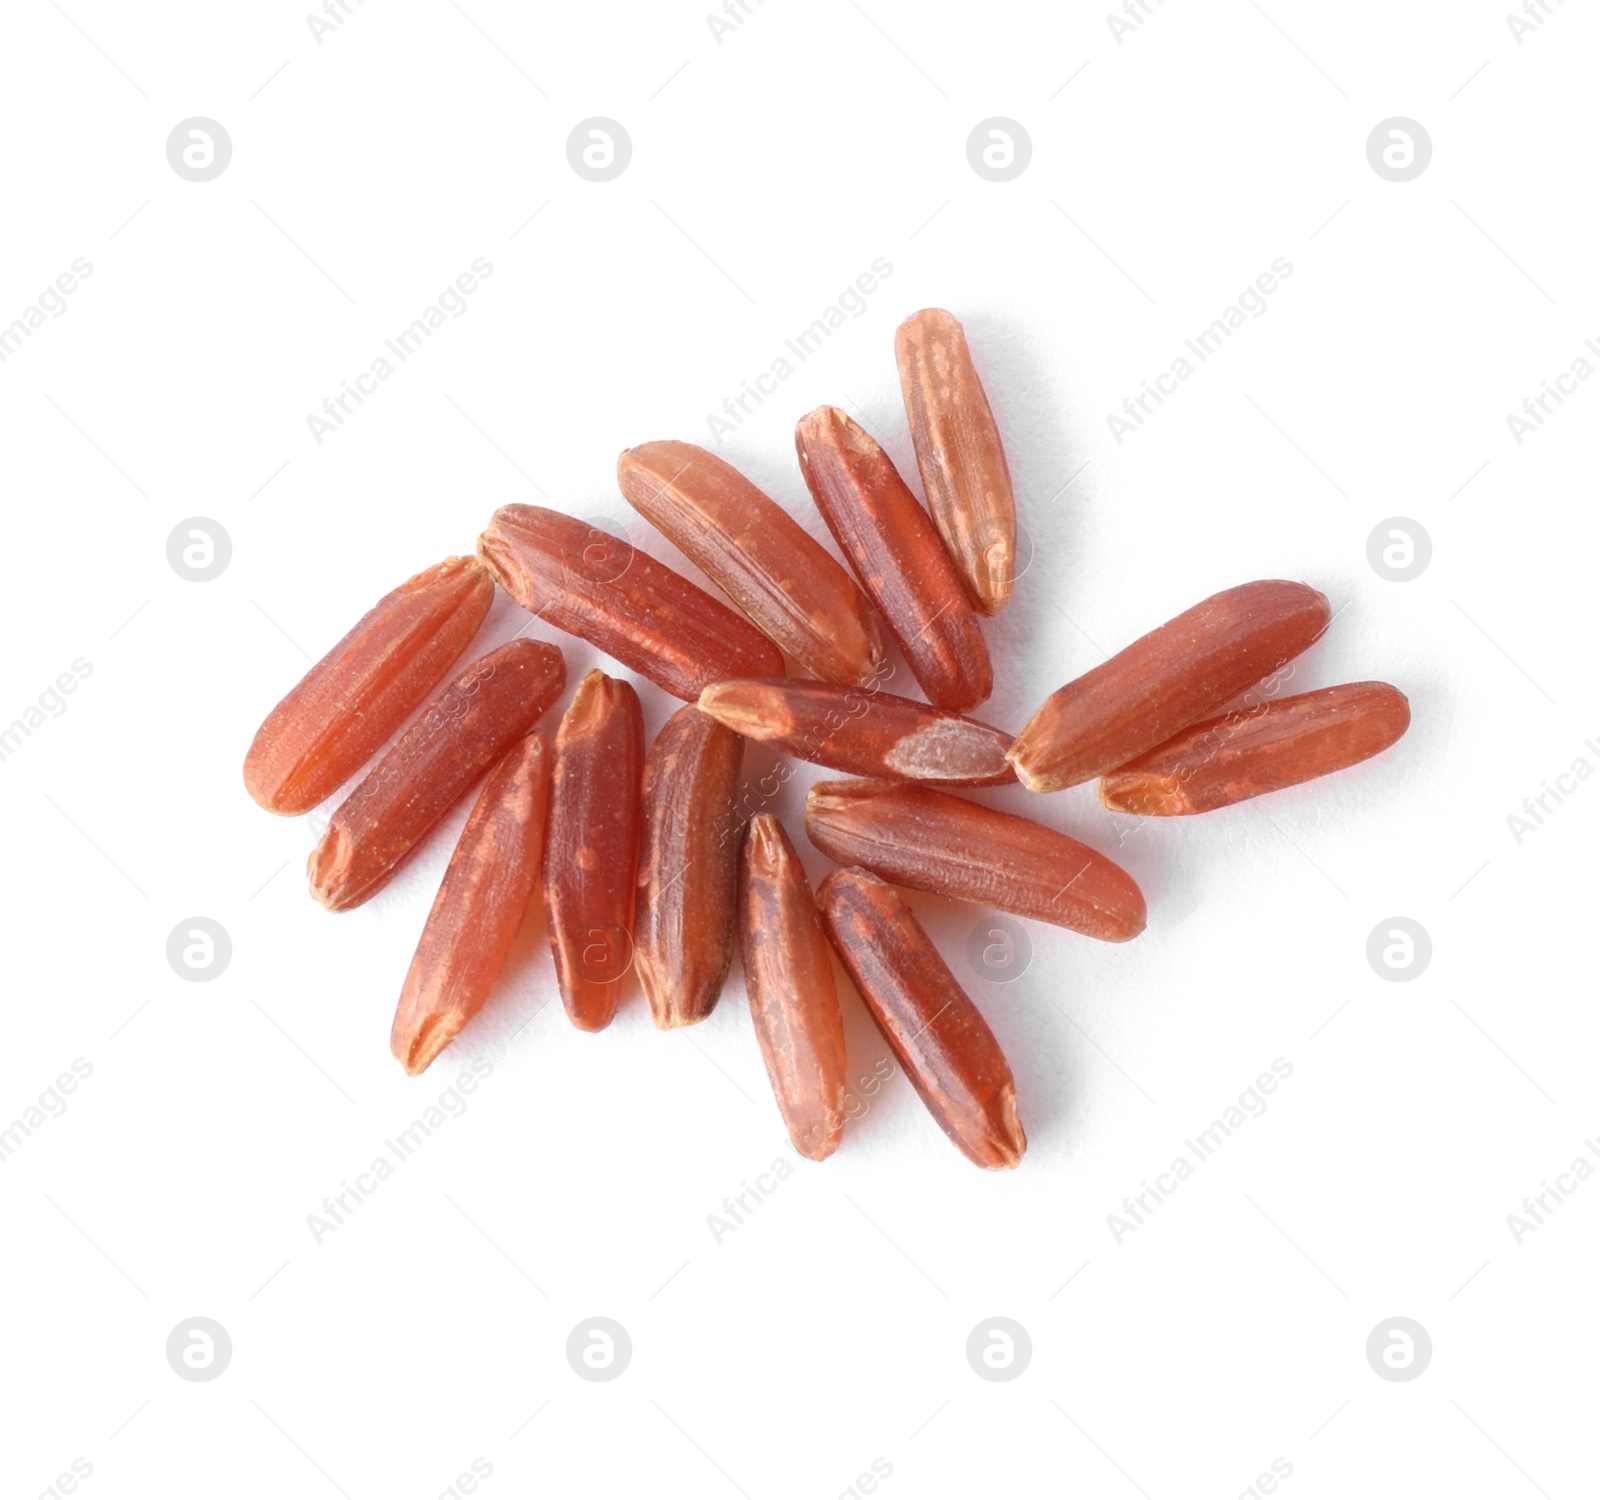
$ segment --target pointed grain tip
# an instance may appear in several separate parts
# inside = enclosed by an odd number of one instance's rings
[[[391,1036],[391,1051],[410,1077],[420,1076],[457,1036],[465,1023],[458,1012],[436,1012],[422,1017],[411,1034],[407,1035],[399,1028],[400,1016],[396,1017],[396,1027]]]
[[[748,842],[750,859],[769,866],[781,857],[787,842],[778,819],[770,814],[758,814],[751,819],[746,835]]]
[[[791,1132],[790,1137],[796,1151],[802,1157],[815,1162],[825,1161],[834,1154],[838,1147],[841,1138],[839,1134],[826,1135],[820,1144],[808,1147],[795,1133]]]
[[[1014,1084],[1006,1084],[996,1101],[999,1130],[993,1142],[1000,1159],[996,1164],[997,1169],[1014,1169],[1019,1166],[1027,1147],[1027,1139],[1018,1114]]]
[[[1020,783],[1030,791],[1042,793],[1053,790],[1046,779],[1036,775],[1027,763],[1028,747],[1024,745],[1022,736],[1019,736],[1005,757],[1015,772]]]
[[[1108,810],[1115,812],[1124,812],[1128,811],[1121,793],[1111,787],[1105,778],[1101,778],[1097,786],[1100,803]]]
[[[979,597],[978,608],[987,615],[996,614],[1008,602],[1014,586],[1014,544],[1009,539],[1001,538],[992,542],[981,550],[976,561],[976,587]]]
[[[308,858],[306,868],[312,896],[329,911],[341,911],[344,903],[339,900],[339,890],[352,857],[352,846],[347,830],[338,824],[332,824],[326,830]]]
[[[788,733],[793,726],[793,715],[784,711],[781,701],[766,689],[761,681],[736,679],[714,684],[703,690],[695,706],[721,724],[744,737],[765,740]]]

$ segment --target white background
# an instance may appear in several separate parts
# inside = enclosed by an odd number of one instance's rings
[[[1600,736],[1593,671],[1594,409],[1587,385],[1519,446],[1505,420],[1596,336],[1592,10],[1562,5],[1518,46],[1499,4],[1169,0],[1118,43],[1096,5],[971,8],[896,0],[766,0],[718,44],[695,2],[529,8],[494,0],[368,0],[318,45],[299,6],[17,0],[5,8],[3,320],[83,256],[94,271],[0,368],[6,574],[0,723],[82,658],[93,671],[0,768],[7,973],[0,1125],[82,1057],[93,1074],[1,1164],[4,1492],[34,1497],[82,1458],[86,1495],[434,1497],[479,1457],[494,1468],[479,1494],[837,1497],[881,1458],[881,1495],[1239,1496],[1281,1457],[1288,1496],[1589,1494],[1597,1186],[1585,1183],[1519,1245],[1506,1219],[1600,1134],[1589,928],[1598,785],[1588,781],[1518,844],[1506,820]],[[300,870],[320,825],[268,818],[242,791],[241,756],[267,708],[387,588],[473,540],[496,505],[523,500],[630,523],[612,468],[630,442],[689,438],[880,256],[893,274],[719,449],[823,535],[793,462],[792,422],[825,400],[852,408],[905,461],[891,331],[929,303],[964,319],[1004,434],[1035,562],[988,633],[998,677],[985,717],[1014,729],[1048,691],[1212,591],[1261,576],[1307,579],[1341,612],[1296,687],[1379,677],[1411,696],[1412,733],[1368,767],[1198,821],[1142,825],[1101,812],[1092,792],[981,794],[1079,836],[1124,862],[1150,898],[1149,931],[1119,948],[1031,924],[1032,967],[1009,986],[975,979],[963,956],[979,910],[913,898],[1011,1057],[1031,1149],[1017,1173],[981,1174],[956,1154],[898,1074],[825,1165],[804,1163],[720,1245],[706,1219],[787,1147],[735,974],[712,1020],[686,1034],[657,1035],[636,989],[600,1037],[565,1023],[536,915],[489,1010],[424,1079],[407,1080],[386,1047],[393,1004],[460,817],[374,902],[336,918],[309,901]],[[480,255],[494,272],[418,355],[320,446],[305,420]],[[1120,446],[1105,420],[1279,256],[1294,268],[1256,317]],[[319,1246],[306,1220],[477,1056],[493,1073],[450,1122]],[[1293,1075],[1144,1225],[1117,1242],[1106,1220],[1278,1057]],[[600,1314],[630,1331],[633,1363],[611,1384],[578,1380],[563,1354],[570,1329]],[[178,1380],[163,1355],[169,1330],[200,1314],[229,1330],[233,1361],[213,1383]],[[627,127],[634,159],[612,183],[581,180],[565,157],[571,127],[598,114]],[[1366,962],[1367,934],[1396,914],[1426,927],[1434,958],[1413,983],[1385,983]],[[1429,1330],[1432,1364],[1409,1384],[1379,1379],[1363,1352],[1371,1329],[1400,1314]],[[1015,1381],[980,1381],[963,1353],[970,1330],[998,1314],[1029,1330],[1033,1359]],[[233,161],[209,183],[180,179],[164,154],[173,125],[200,114],[226,126]],[[232,963],[211,983],[186,983],[166,962],[168,933],[201,914],[231,934]],[[1422,122],[1434,145],[1427,171],[1395,184],[1368,165],[1367,135],[1395,114]],[[968,166],[968,132],[997,114],[1030,133],[1028,170],[998,185]],[[1399,585],[1368,565],[1368,533],[1400,515],[1432,536],[1428,570]],[[232,562],[203,585],[168,566],[168,532],[196,515],[226,529]],[[886,1050],[842,978],[853,1073]],[[800,832],[804,766],[775,803],[817,879],[828,868]],[[481,644],[509,639],[525,618],[502,598]],[[675,703],[642,684],[651,733]],[[562,638],[573,683],[596,653]]]

